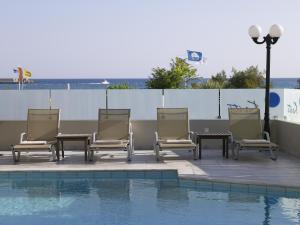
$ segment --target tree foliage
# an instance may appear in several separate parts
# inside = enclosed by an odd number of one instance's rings
[[[234,67],[232,70],[232,76],[228,79],[225,71],[223,70],[220,72],[212,76],[207,82],[195,85],[193,85],[193,88],[213,89],[226,88],[259,88],[264,87],[265,83],[264,73],[260,71],[259,70],[257,66],[251,66],[243,70],[236,70]]]
[[[264,80],[265,82],[264,73],[260,71],[259,72],[258,66],[251,66],[247,68],[245,69],[247,70],[241,70],[239,71],[234,68],[232,70],[232,76],[229,80],[229,87],[232,88],[257,88],[264,87]]]
[[[192,86],[192,88],[197,89],[218,89],[223,88],[222,84],[219,82],[215,81],[211,79],[210,78],[207,82],[196,84],[198,83],[193,83]]]
[[[158,67],[152,69],[152,75],[146,83],[147,88],[160,89],[166,89],[183,88],[185,84],[187,81],[196,77],[196,72],[197,70],[187,63],[185,59],[182,59],[178,57],[174,58],[176,59],[172,59],[170,65],[170,69],[169,69]]]
[[[130,89],[129,85],[126,83],[122,83],[124,84],[116,84],[108,86],[108,89]]]
[[[222,71],[213,76],[212,76],[211,80],[220,84],[225,84],[223,83],[227,82],[227,76],[225,71],[223,69]]]

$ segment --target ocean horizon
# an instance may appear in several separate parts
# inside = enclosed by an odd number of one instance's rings
[[[23,90],[44,89],[101,89],[105,89],[108,85],[127,84],[130,88],[137,89],[146,89],[146,81],[150,78],[106,78],[108,79],[102,78],[77,78],[69,79],[61,78],[49,79],[46,78],[42,79],[31,79],[31,82],[23,84]],[[296,88],[298,85],[297,80],[300,78],[271,78],[271,84],[272,88]],[[18,90],[19,86],[17,83],[0,83],[0,90]],[[199,83],[207,81],[210,78],[199,78],[188,83],[191,83],[195,82]],[[110,84],[101,84],[106,81]]]

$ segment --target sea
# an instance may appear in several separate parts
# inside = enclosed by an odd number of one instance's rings
[[[98,79],[30,79],[31,83],[26,83],[21,87],[23,90],[42,89],[106,89],[109,85],[126,84],[131,88],[138,89],[143,89],[147,88],[146,85],[147,78],[128,78],[116,79],[118,78],[110,79],[106,79],[100,78]],[[298,85],[297,80],[300,78],[271,78],[271,82],[272,88],[297,88]],[[19,85],[15,83],[0,83],[0,90],[19,90]],[[201,78],[191,82],[199,82],[199,83],[207,81],[208,78]]]

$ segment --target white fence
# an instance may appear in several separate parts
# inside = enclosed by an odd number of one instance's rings
[[[205,89],[201,90],[193,89],[185,89],[181,90],[175,89],[169,89],[164,91],[165,102],[164,106],[167,107],[177,108],[182,107],[187,107],[189,110],[189,119],[214,119],[218,117],[218,111],[219,91],[214,89]]]
[[[131,118],[135,120],[151,120],[156,119],[156,107],[162,107],[162,90],[146,89],[133,89],[129,90],[108,90],[108,108],[131,108]]]
[[[51,92],[47,90],[25,90],[21,91],[13,90],[0,90],[0,120],[26,120],[28,108],[50,108],[61,108],[62,120],[97,120],[97,116],[98,108],[106,108],[106,99],[109,108],[130,108],[132,113],[132,120],[156,120],[156,107],[189,107],[189,119],[202,119],[206,120],[213,119],[217,119],[220,113],[222,119],[228,119],[228,107],[254,107],[256,104],[261,110],[261,116],[264,116],[264,89],[224,89],[220,90],[220,96],[218,89],[200,89],[196,90],[188,89],[161,90],[147,89],[134,89],[130,90],[108,90],[106,95],[106,90],[52,90]],[[300,122],[300,90],[292,89],[272,89],[270,97],[270,118],[286,120],[296,122]],[[219,102],[220,104],[220,112],[219,111]]]
[[[106,97],[105,96],[105,90],[85,90],[87,89],[80,90],[76,89],[71,91],[61,90],[51,90],[51,104],[52,108],[59,108],[61,111],[61,120],[93,120],[97,119],[98,112],[97,109],[100,108],[105,108]]]

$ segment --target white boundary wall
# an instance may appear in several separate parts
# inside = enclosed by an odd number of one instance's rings
[[[105,108],[105,102],[106,102],[105,98],[106,94],[105,95],[105,90],[94,90],[83,89],[81,90],[51,90],[51,98],[52,108],[59,108],[61,111],[61,120],[98,120],[98,108]]]
[[[218,89],[169,89],[164,91],[165,98],[164,102],[165,107],[177,108],[186,107],[189,109],[189,119],[216,119],[218,116],[218,97],[219,99]]]
[[[26,120],[27,116],[28,108],[49,108],[49,90],[28,90],[24,91],[10,90],[0,90],[0,120]]]
[[[131,89],[127,90],[108,90],[108,108],[131,108],[131,120],[156,120],[157,115],[156,108],[162,107],[162,90],[156,89]]]
[[[284,113],[285,117],[284,119],[288,121],[300,123],[300,90],[298,89],[284,89]]]
[[[235,105],[236,106],[244,108],[245,107],[253,108],[255,106],[250,102],[255,102],[260,110],[261,118],[265,117],[264,116],[265,102],[265,89],[221,89],[221,119],[228,119],[228,107]],[[279,104],[273,107],[270,107],[270,119],[284,119],[284,89],[273,89],[269,92],[276,93],[279,97]]]
[[[218,101],[219,95],[217,89],[172,89],[164,90],[164,98],[162,90],[148,89],[133,89],[129,90],[108,90],[108,108],[131,108],[132,120],[156,120],[156,107],[189,107],[189,119],[202,120],[215,120],[218,116]],[[106,108],[106,90],[84,90],[51,90],[51,104],[52,108],[61,108],[61,120],[97,120],[98,108]],[[50,90],[0,90],[0,120],[26,120],[28,108],[50,108]],[[295,122],[300,122],[300,90],[294,89],[271,89],[271,93],[274,93],[277,97],[277,103],[270,108],[270,119],[277,119]],[[228,119],[228,104],[235,105],[242,107],[254,107],[249,101],[254,101],[261,110],[261,117],[264,118],[264,89],[224,89],[220,90],[221,98],[220,105],[221,119]]]

